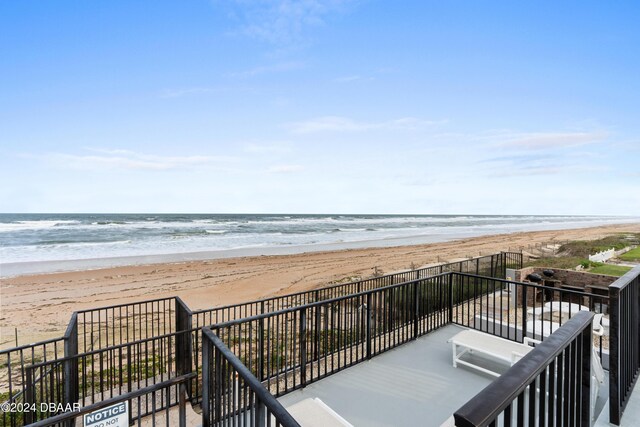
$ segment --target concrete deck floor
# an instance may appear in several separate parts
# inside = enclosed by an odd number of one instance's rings
[[[305,399],[317,397],[348,421],[355,426],[440,426],[460,407],[490,383],[494,378],[470,368],[452,366],[452,349],[447,340],[465,328],[449,325],[416,340],[340,372],[280,398],[280,402],[286,407]],[[484,365],[502,371],[508,369],[508,365],[499,366],[483,360]]]
[[[341,416],[355,426],[439,426],[447,421],[456,410],[492,382],[495,378],[472,368],[459,365],[457,369],[452,366],[452,347],[447,341],[465,328],[449,325],[416,340],[359,364],[284,396],[278,399],[285,408],[307,398],[319,398]],[[629,403],[625,417],[626,425],[640,425],[640,390],[634,394],[636,401]],[[465,359],[500,373],[509,369],[509,365],[483,358],[477,355],[466,355]],[[608,409],[606,405],[608,381],[600,387],[595,413],[608,418]]]
[[[636,427],[640,425],[640,382],[637,382],[634,388],[630,399],[623,413],[620,425],[620,427]],[[607,401],[599,417],[593,427],[609,427],[614,425],[609,423],[609,401]]]

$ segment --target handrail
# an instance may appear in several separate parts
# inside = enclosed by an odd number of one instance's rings
[[[640,273],[640,266],[638,266],[633,268],[613,282],[609,287],[609,289],[614,288],[618,289],[622,289],[630,285],[632,281],[636,279]]]
[[[509,371],[498,378],[458,410],[454,415],[456,422],[456,426],[480,426],[489,424],[513,402],[536,378],[540,374],[544,371],[567,346],[587,328],[591,328],[594,312],[581,311],[574,316],[566,323],[511,367]]]
[[[27,349],[56,342],[63,342],[65,338],[61,337],[53,338],[33,343],[25,344],[21,346],[16,347],[12,347],[4,350],[0,350],[0,356],[9,353]]]
[[[163,301],[169,301],[175,299],[175,297],[166,297],[164,298],[157,298],[149,300],[138,301],[136,302],[116,304],[117,305],[104,306],[76,311],[77,314],[89,313],[89,312],[102,310],[122,307],[141,304],[146,304],[158,302]]]
[[[371,294],[382,291],[385,291],[428,280],[432,280],[441,277],[446,277],[455,273],[446,272],[436,275],[412,280],[400,283],[365,291],[355,293],[296,306],[288,308],[238,319],[231,320],[206,326],[204,328],[223,328],[248,322],[277,316],[283,314],[324,305]],[[485,278],[485,276],[478,276]]]
[[[282,405],[260,382],[240,360],[224,343],[217,335],[207,328],[202,328],[203,335],[208,338],[231,366],[235,369],[238,374],[255,394],[257,397],[275,417],[277,421],[284,427],[300,427],[300,425]]]
[[[153,393],[159,390],[183,383],[185,383],[195,377],[197,373],[192,373],[183,375],[146,387],[121,395],[97,402],[83,407],[77,411],[66,412],[28,425],[28,427],[44,427],[74,419],[80,416],[108,406],[148,394]]]
[[[426,280],[432,280],[441,277],[446,277],[451,275],[455,275],[476,278],[485,280],[490,279],[497,282],[512,284],[530,287],[536,289],[548,290],[549,288],[531,283],[514,281],[472,274],[455,272],[445,272],[436,275],[412,280],[370,290],[364,291],[342,296],[309,303],[266,313],[246,317],[239,319],[235,319],[205,326],[209,328],[222,328],[232,326],[251,321],[263,319],[283,314],[332,303],[338,302],[355,297],[364,296],[380,291],[388,290],[404,286]],[[571,294],[586,297],[603,298],[602,295],[565,289],[561,289],[563,294]]]
[[[32,368],[37,368],[56,362],[62,362],[81,357],[85,357],[120,349],[121,348],[143,344],[147,342],[176,336],[182,334],[186,334],[199,331],[202,328],[194,328],[186,330],[178,331],[152,337],[115,345],[85,352],[70,356],[66,356],[62,358],[53,359],[48,361],[40,362],[36,364],[28,365]]]
[[[421,272],[427,271],[434,268],[438,268],[486,258],[490,258],[504,254],[516,254],[521,255],[521,252],[516,252],[502,251],[493,254],[470,258],[455,262],[441,263],[434,264],[429,266],[413,270],[407,270],[375,277],[349,282],[336,284],[315,289],[288,294],[254,300],[248,302],[210,308],[201,309],[192,311],[192,314],[199,314],[221,309],[239,307],[248,304],[267,302],[286,297],[293,297],[302,295],[310,292],[331,290],[336,288],[359,284],[368,280],[376,280],[381,281],[388,278],[403,274],[414,272],[418,274]],[[449,273],[450,272],[442,272],[437,275]],[[423,279],[428,277],[418,277],[418,279]]]
[[[478,275],[469,273],[451,272],[450,274],[456,275],[476,278],[481,279],[490,279],[496,282],[499,282],[509,284],[523,285],[534,289],[547,290],[560,291],[560,289],[555,288],[551,288],[547,286],[541,285],[536,284],[532,282],[522,282]],[[570,294],[577,295],[585,297],[607,298],[603,295],[563,288],[561,291],[564,294]]]
[[[610,370],[609,393],[609,423],[619,425],[624,411],[640,375],[640,341],[638,337],[640,329],[640,266],[636,266],[609,286],[610,312],[611,327],[610,332]]]

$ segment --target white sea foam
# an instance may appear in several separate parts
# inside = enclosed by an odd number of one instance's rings
[[[537,216],[480,216],[464,215],[442,216],[304,215],[196,215],[80,215],[38,216],[0,214],[0,262],[5,263],[155,255],[219,251],[253,248],[279,248],[312,245],[359,244],[371,246],[386,245],[388,241],[400,239],[416,243],[468,236],[520,231],[580,227],[628,221],[637,223],[638,219],[607,217]]]
[[[18,221],[7,223],[0,223],[0,232],[8,232],[22,230],[38,230],[74,224],[78,224],[78,221],[66,220],[39,220],[33,221],[26,220],[22,221]]]

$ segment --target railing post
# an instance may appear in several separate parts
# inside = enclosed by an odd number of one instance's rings
[[[187,391],[185,382],[179,385],[179,427],[186,427],[186,395]],[[189,384],[190,382],[186,383]]]
[[[455,273],[450,273],[447,275],[448,289],[448,322],[449,324],[453,323],[453,274]]]
[[[78,353],[78,340],[77,317],[77,313],[73,313],[71,319],[64,336],[64,352],[66,360],[63,362],[64,378],[64,390],[63,403],[68,404],[73,404],[77,402],[79,398],[79,388],[78,359],[75,357]],[[73,426],[76,421],[72,420],[64,424],[67,426]]]
[[[264,379],[264,358],[265,346],[264,348],[265,340],[264,336],[265,330],[264,324],[266,319],[264,318],[258,320],[258,337],[257,360],[257,366],[258,372],[257,378],[261,381],[265,380]]]
[[[176,370],[178,375],[183,375],[193,372],[193,366],[192,354],[193,345],[193,338],[191,332],[187,332],[179,333],[182,331],[191,331],[192,327],[192,312],[180,298],[176,296],[175,301],[176,321],[176,336],[175,340],[176,350]],[[192,395],[191,380],[187,384],[187,392],[190,397]]]
[[[581,371],[582,382],[579,386],[581,387],[581,415],[581,425],[587,427],[591,427],[591,369],[592,365],[591,361],[592,357],[592,348],[593,344],[592,337],[592,327],[586,327],[581,334],[582,354],[582,373]]]
[[[203,329],[201,340],[202,342],[202,376],[203,380],[202,399],[201,407],[202,411],[202,423],[203,427],[211,427],[211,398],[214,396],[211,396],[211,374],[210,370],[211,344],[205,334]]]
[[[29,406],[35,405],[36,392],[35,387],[35,381],[34,368],[30,367],[25,367],[25,378],[26,382],[25,391],[25,403]],[[25,424],[30,424],[36,421],[34,418],[34,412],[30,411],[25,411],[24,416]]]
[[[610,330],[609,343],[610,356],[609,365],[609,422],[619,426],[621,417],[620,410],[620,338],[619,334],[620,320],[620,314],[619,310],[620,304],[620,288],[610,286],[609,289]]]
[[[495,254],[491,256],[490,261],[491,265],[490,272],[490,277],[495,277],[495,268],[494,264]]]
[[[366,349],[367,359],[371,359],[372,347],[371,321],[371,314],[372,294],[368,292],[367,296],[366,313]]]
[[[395,295],[394,288],[392,288],[388,290],[388,303],[387,301],[388,308],[388,312],[386,322],[387,320],[387,332],[391,332],[393,329],[393,322],[394,314],[393,312],[395,307],[394,296]]]
[[[314,312],[315,312],[314,325],[314,350],[313,357],[312,361],[317,362],[320,356],[320,334],[321,312],[321,306],[316,306]]]
[[[417,339],[419,330],[419,310],[418,312],[419,306],[419,281],[415,281],[413,285],[413,340]]]
[[[213,356],[215,365],[214,370],[215,368],[214,374],[215,378],[214,389],[214,394],[213,405],[215,413],[214,418],[214,423],[222,422],[222,396],[224,392],[224,387],[225,387],[223,374],[222,369],[222,356],[218,350],[209,344],[211,347],[209,351],[210,356]]]
[[[522,310],[522,341],[527,335],[527,301],[528,287],[525,285],[521,285],[520,287],[522,290],[521,300]]]
[[[300,347],[301,379],[301,383],[304,387],[307,382],[307,341],[306,308],[302,308],[300,315]]]
[[[255,410],[256,418],[256,424],[255,422],[256,427],[265,427],[266,415],[265,405],[258,399],[257,398],[256,407],[256,412]]]

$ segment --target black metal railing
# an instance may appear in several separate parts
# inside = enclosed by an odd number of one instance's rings
[[[43,403],[71,404],[76,402],[83,406],[89,405],[143,388],[151,386],[188,373],[180,372],[182,362],[176,352],[179,347],[178,343],[187,341],[196,330],[187,330],[116,345],[26,367],[28,385],[25,398],[26,403],[39,407]],[[151,414],[151,410],[158,411],[179,403],[176,399],[169,399],[162,402],[162,407],[152,407],[152,401],[145,401],[134,410],[142,411],[139,415],[134,411],[133,416],[146,416]],[[37,416],[34,420],[47,418],[57,414],[60,407],[55,405],[31,416]],[[191,382],[195,380],[195,374],[189,378]]]
[[[609,286],[611,319],[610,340],[611,361],[610,372],[610,400],[609,404],[610,412],[610,422],[619,425],[624,411],[640,373],[640,266],[633,269]]]
[[[129,425],[136,425],[140,427],[148,425],[172,427],[176,426],[187,427],[187,407],[186,386],[195,374],[187,374],[127,393],[70,411],[59,414],[33,423],[30,427],[66,426],[73,425],[82,425],[80,421],[84,415],[120,403],[127,402],[129,407]],[[175,399],[178,403],[178,412],[171,411],[169,406],[164,402]],[[149,417],[143,418],[142,411],[135,409],[146,405],[150,407]],[[176,398],[176,389],[178,394]]]
[[[175,297],[171,297],[131,303],[114,305],[92,309],[77,311],[78,321],[78,340],[80,345],[79,350],[83,353],[98,349],[105,348],[156,336],[169,334],[175,331]]]
[[[416,338],[449,323],[453,323],[519,342],[528,336],[543,340],[566,321],[562,319],[541,318],[532,322],[532,311],[543,307],[544,303],[568,303],[569,317],[578,312],[571,313],[572,303],[597,310],[606,306],[607,297],[558,288],[544,300],[533,298],[538,292],[547,290],[542,286],[460,273],[445,273],[440,275],[337,298],[214,325],[210,327],[261,381],[266,381],[268,390],[279,396]],[[600,336],[599,349],[601,355],[605,347]]]
[[[60,359],[64,357],[64,338],[56,338],[6,350],[0,351],[0,371],[2,388],[0,390],[0,403],[19,404],[24,404],[25,390],[27,383],[26,368],[31,365],[44,361]],[[22,412],[8,411],[0,411],[1,422],[0,425],[14,427],[24,425],[24,416]]]
[[[203,422],[203,427],[220,426],[253,426],[258,427],[271,426],[298,427],[300,426],[275,398],[220,339],[211,330],[203,329],[202,334],[203,349],[204,389],[204,396],[202,408]]]
[[[222,323],[209,328],[244,364],[249,371],[275,396],[283,395],[416,338],[442,326],[453,323],[483,331],[490,334],[520,342],[527,336],[545,340],[556,330],[569,323],[563,319],[542,318],[531,323],[534,312],[546,303],[558,304],[567,303],[568,317],[576,317],[578,305],[597,311],[605,311],[608,301],[607,297],[558,288],[552,290],[536,284],[516,282],[462,273],[446,273],[430,278],[417,280],[251,317]],[[605,347],[599,336],[599,349],[601,356]],[[215,402],[202,403],[217,406]]]
[[[72,316],[61,342],[54,340],[54,344],[60,343],[64,352],[61,356],[58,351],[58,345],[54,346],[53,352],[56,357],[46,361],[47,349],[43,348],[44,361],[40,362],[35,360],[35,349],[38,344],[32,344],[28,346],[32,351],[31,363],[25,364],[23,360],[19,366],[21,379],[19,383],[12,378],[10,370],[7,384],[10,388],[19,384],[19,391],[14,394],[9,393],[9,397],[5,402],[19,406],[28,403],[34,389],[41,389],[46,388],[44,383],[48,377],[61,377],[63,371],[65,375],[70,375],[72,379],[78,379],[74,376],[74,368],[72,364],[58,362],[68,355],[73,355],[77,353],[77,317],[75,312]],[[2,410],[2,426],[22,425],[32,421],[32,413],[28,411],[6,411]],[[49,402],[63,402],[63,397],[53,394],[63,389],[56,387],[51,390],[51,396],[47,396]],[[44,364],[49,366],[40,375],[34,376],[31,367],[35,364]],[[68,400],[73,399],[74,394],[63,396]],[[11,369],[11,364],[7,363],[7,368]],[[10,353],[7,354],[10,362]]]
[[[565,323],[567,319],[578,313],[580,308],[605,315],[609,314],[609,297],[602,295],[561,288],[552,288],[528,282],[517,282],[463,273],[452,273],[451,281],[452,307],[452,323],[475,329],[518,342],[522,342],[525,336],[542,340]],[[608,337],[598,336],[594,342],[605,365],[608,366]],[[566,307],[565,316],[551,317],[550,310],[544,309],[550,305],[559,309],[562,304]]]
[[[522,253],[516,252],[502,252],[495,254],[473,258],[455,262],[447,263],[370,278],[352,282],[323,287],[315,290],[305,291],[238,304],[193,311],[194,322],[193,327],[198,328],[237,319],[244,318],[308,304],[375,289],[450,272],[468,273],[492,277],[505,278],[505,268],[522,268]]]
[[[29,393],[36,388],[44,388],[43,382],[46,375],[51,376],[55,374],[55,370],[59,368],[65,371],[73,381],[74,370],[73,365],[56,363],[55,361],[77,354],[78,349],[77,330],[77,314],[73,313],[63,337],[18,347],[0,352],[0,358],[3,362],[0,366],[0,373],[3,378],[0,402],[16,405],[22,405],[28,402]],[[29,421],[30,413],[22,411],[2,411],[1,426],[20,426]],[[33,376],[29,371],[30,367],[39,363],[51,364],[45,375]],[[72,398],[73,394],[66,397]]]
[[[244,364],[251,373],[259,379],[274,396],[280,396],[412,340],[450,322],[449,273],[319,302],[211,326],[212,331]]]
[[[522,268],[522,253],[502,252],[495,254],[484,256],[412,270],[341,284],[329,286],[309,291],[300,292],[243,303],[207,309],[191,311],[183,304],[176,303],[176,310],[179,314],[182,305],[185,319],[190,321],[190,327],[196,329],[207,326],[279,311],[291,308],[328,300],[365,291],[391,286],[420,278],[426,278],[452,271],[461,272],[470,272],[501,277],[505,277],[505,268]],[[196,370],[202,366],[200,336],[194,332],[191,338],[191,350],[192,370]],[[199,403],[201,398],[199,383],[201,377],[197,376],[194,380],[190,390],[190,396],[193,403]]]
[[[507,371],[454,413],[456,427],[515,426],[542,426],[546,425],[579,426],[591,426],[591,368],[592,346],[592,326],[593,312],[581,312],[572,318],[543,342],[526,355]]]

